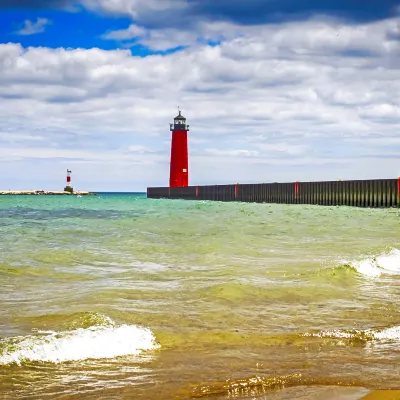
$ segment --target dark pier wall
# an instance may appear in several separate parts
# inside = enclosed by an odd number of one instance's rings
[[[342,181],[300,182],[282,183],[243,184],[176,187],[152,187],[147,189],[147,198],[162,198],[196,200],[230,201],[289,204],[339,205],[362,207],[398,207],[400,203],[400,178],[398,179],[362,180]]]

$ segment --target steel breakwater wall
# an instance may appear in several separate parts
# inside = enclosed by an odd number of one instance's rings
[[[398,207],[400,203],[400,179],[393,179],[361,180],[341,181],[301,182],[279,183],[243,184],[176,187],[148,187],[146,197],[155,199],[164,198],[194,200],[230,201],[247,202],[291,204],[340,205],[363,207]]]

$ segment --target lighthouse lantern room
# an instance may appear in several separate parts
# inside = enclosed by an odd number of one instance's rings
[[[170,169],[170,187],[184,187],[188,186],[188,139],[187,134],[189,130],[189,125],[187,125],[185,117],[181,115],[181,111],[179,111],[179,115],[174,118],[174,122],[170,126],[170,130],[172,133],[171,152]]]

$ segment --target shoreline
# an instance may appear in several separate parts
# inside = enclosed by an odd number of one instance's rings
[[[58,191],[36,190],[0,190],[0,196],[3,195],[44,195],[48,196],[63,195],[74,196],[72,195],[81,196],[97,196],[97,194],[85,191],[74,192],[64,191]]]

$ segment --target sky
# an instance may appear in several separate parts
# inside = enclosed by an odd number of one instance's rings
[[[168,186],[171,134],[169,127],[179,107],[189,124],[189,185],[387,178],[400,177],[400,0],[75,0],[0,0],[0,190],[32,189],[59,190],[64,187],[67,168],[71,170],[75,190],[110,191],[143,191],[149,186]]]

